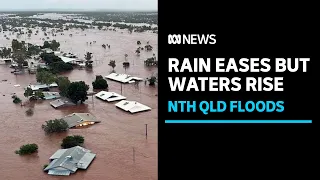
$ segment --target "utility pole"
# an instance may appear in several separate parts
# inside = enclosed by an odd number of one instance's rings
[[[92,98],[93,106],[94,108],[94,98],[93,97],[94,95],[92,93]]]
[[[145,129],[146,127],[145,132],[146,138],[147,140],[148,133],[148,129],[147,128],[148,124],[145,124]]]
[[[135,150],[133,146],[133,162],[135,162]]]
[[[122,86],[122,82],[121,85],[121,95],[123,95]]]

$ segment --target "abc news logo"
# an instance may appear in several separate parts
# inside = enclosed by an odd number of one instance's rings
[[[216,41],[215,36],[217,35],[211,34],[172,34],[168,35],[168,44],[216,44]]]

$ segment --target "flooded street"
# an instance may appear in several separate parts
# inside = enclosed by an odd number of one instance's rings
[[[134,114],[128,113],[116,108],[113,103],[104,102],[94,97],[89,97],[85,104],[74,107],[55,109],[49,105],[50,99],[32,104],[35,113],[31,116],[26,116],[25,112],[30,106],[23,107],[13,103],[11,97],[12,93],[16,93],[24,101],[28,101],[23,95],[25,86],[31,83],[36,83],[35,75],[15,75],[11,73],[12,69],[7,65],[0,65],[0,111],[1,117],[0,136],[0,158],[2,162],[0,166],[1,180],[15,180],[19,179],[30,180],[51,179],[90,180],[148,180],[157,179],[157,136],[158,110],[157,87],[151,87],[141,82],[138,88],[131,84],[126,84],[122,86],[124,96],[129,100],[134,100],[151,107],[151,111]],[[115,72],[120,73],[125,72],[122,64],[125,60],[125,54],[128,54],[128,60],[131,66],[126,70],[127,74],[145,78],[157,73],[157,67],[144,67],[144,60],[153,56],[153,52],[157,55],[157,34],[151,33],[134,33],[130,34],[125,30],[121,31],[102,31],[89,29],[84,31],[72,29],[74,30],[64,31],[65,35],[49,36],[51,40],[55,39],[59,42],[61,51],[74,53],[82,60],[86,52],[93,52],[93,71],[76,69],[65,74],[71,81],[84,80],[90,87],[92,91],[92,83],[96,75],[106,76],[113,70],[108,64],[110,60],[116,60]],[[43,171],[43,165],[49,164],[49,157],[59,149],[62,139],[68,135],[82,135],[85,139],[84,147],[95,153],[96,157],[87,170],[80,170],[68,177],[51,176]],[[66,133],[47,136],[40,126],[47,120],[59,118],[75,112],[89,112],[96,116],[101,122],[85,129],[71,129]],[[20,156],[14,153],[22,144],[35,143],[39,145],[39,152],[32,155]],[[38,36],[33,34],[30,39],[23,34],[18,40],[24,40],[29,43],[42,45],[44,36],[40,28]],[[10,45],[12,40],[16,38],[15,34],[10,36],[10,32],[1,33],[0,46]],[[141,41],[142,48],[148,43],[155,48],[151,52],[141,51],[140,57],[136,55],[137,41]],[[110,91],[121,94],[121,84],[107,79]],[[102,49],[101,44],[109,44],[112,48]],[[145,124],[148,124],[148,137],[145,136]],[[11,40],[7,40],[2,36],[6,33]],[[92,41],[97,41],[90,46]],[[15,88],[17,84],[21,85]]]

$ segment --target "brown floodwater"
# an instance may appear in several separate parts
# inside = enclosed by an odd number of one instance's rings
[[[109,180],[146,180],[157,179],[157,139],[158,110],[157,87],[150,87],[143,82],[137,87],[131,84],[123,85],[123,94],[129,100],[135,100],[152,107],[151,111],[134,114],[130,114],[114,107],[114,103],[108,103],[89,97],[85,104],[74,107],[55,109],[49,105],[50,100],[35,103],[24,107],[13,103],[11,97],[12,93],[16,93],[24,101],[28,101],[23,96],[23,87],[31,83],[36,83],[35,75],[15,75],[9,72],[13,70],[6,65],[0,65],[0,112],[1,116],[0,137],[0,179],[9,180],[68,179]],[[157,56],[157,35],[150,33],[133,33],[91,30],[82,31],[72,30],[64,35],[58,35],[53,38],[60,42],[62,51],[75,53],[82,59],[86,51],[93,52],[94,67],[92,72],[76,69],[69,73],[64,74],[72,81],[83,80],[92,87],[92,82],[96,75],[108,75],[112,69],[107,63],[111,60],[116,60],[117,65],[115,69],[116,73],[125,73],[121,63],[125,60],[124,54],[128,54],[128,60],[131,64],[126,73],[144,78],[150,77],[153,73],[157,73],[157,68],[148,68],[144,67],[143,61],[155,53]],[[59,176],[52,176],[42,171],[43,165],[49,163],[49,157],[60,148],[61,140],[68,135],[80,135],[85,137],[84,147],[97,154],[95,159],[87,170],[79,170],[74,174],[67,177]],[[42,124],[47,120],[59,118],[74,112],[89,112],[96,116],[102,122],[86,128],[78,129],[72,129],[65,133],[47,136],[41,128]],[[20,156],[14,153],[20,146],[28,143],[36,143],[39,147],[39,152],[32,155]],[[153,53],[142,51],[140,56],[134,55],[137,47],[137,40],[141,41],[144,46],[147,42],[154,47]],[[41,31],[37,36],[33,35],[30,39],[23,37],[19,39],[32,43],[42,44],[43,33]],[[120,83],[108,80],[109,90],[120,93],[121,89]],[[1,32],[0,45],[5,46],[10,44],[15,35],[10,36],[6,31],[11,40],[6,40]],[[30,106],[34,108],[34,115],[26,116],[25,112]],[[110,44],[112,48],[102,49],[101,44]],[[148,124],[148,137],[145,136],[145,124]],[[85,43],[91,41],[97,41],[91,46]],[[71,32],[74,37],[68,37]],[[17,83],[21,87],[14,87]],[[133,148],[136,152],[133,157]]]

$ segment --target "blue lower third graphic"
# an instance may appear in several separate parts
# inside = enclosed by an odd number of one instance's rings
[[[183,124],[208,124],[217,123],[221,124],[225,123],[237,124],[241,123],[242,124],[307,124],[305,123],[309,124],[312,123],[312,120],[165,120],[165,123],[169,123],[178,124],[178,123]]]

